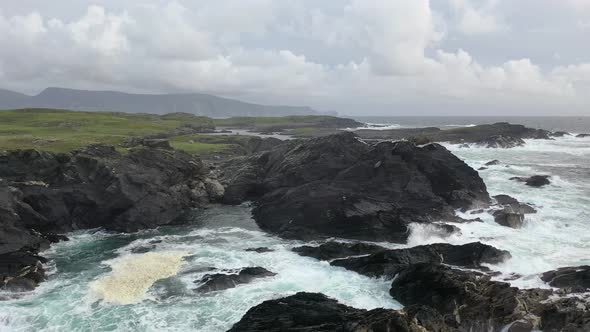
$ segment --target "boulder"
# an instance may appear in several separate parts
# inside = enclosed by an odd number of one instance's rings
[[[504,210],[501,210],[494,212],[494,221],[499,224],[503,226],[514,228],[521,228],[524,222],[524,215],[520,213],[515,213]]]
[[[582,293],[590,290],[590,266],[584,265],[586,266],[570,267],[566,267],[546,272],[541,275],[541,279],[546,282],[551,286],[557,288],[566,289],[570,292]]]
[[[550,179],[549,181],[550,176],[546,175],[535,175],[527,178],[525,177],[514,177],[510,178],[510,180],[514,180],[520,182],[524,182],[526,185],[534,187],[541,187],[550,184]]]
[[[497,205],[502,206],[504,211],[508,213],[529,214],[533,214],[537,212],[532,206],[520,202],[516,199],[508,195],[502,195],[497,195],[492,197],[496,200]]]
[[[430,223],[434,220],[455,218],[454,209],[476,205],[488,205],[489,197],[485,185],[476,171],[438,144],[431,144],[419,147],[409,142],[383,142],[376,145],[370,145],[360,140],[354,133],[345,132],[335,135],[302,141],[298,140],[286,142],[269,151],[249,157],[230,160],[224,166],[225,202],[235,204],[250,200],[254,201],[253,217],[263,230],[285,237],[308,240],[332,237],[377,241],[405,242],[408,235],[408,224],[412,222]]]
[[[292,250],[302,256],[312,257],[321,260],[332,260],[332,259],[371,254],[381,251],[386,250],[386,248],[375,245],[363,243],[354,243],[329,242],[316,246],[304,246],[293,248]]]
[[[294,295],[278,299],[266,301],[252,308],[231,328],[228,332],[285,332],[289,331],[306,332],[358,332],[362,331],[383,332],[422,332],[426,330],[405,313],[399,311],[383,309],[366,310],[353,308],[342,304],[319,293],[307,293],[301,292]]]
[[[391,279],[409,266],[415,264],[424,263],[436,265],[439,264],[445,264],[459,266],[469,268],[482,268],[482,264],[496,264],[510,258],[510,253],[479,242],[460,245],[453,245],[444,243],[425,245],[404,249],[383,250],[367,256],[335,260],[331,262],[331,265],[342,267],[370,277],[383,277]]]
[[[228,289],[236,287],[237,285],[249,283],[256,279],[274,276],[277,274],[260,267],[248,267],[241,269],[238,273],[230,274],[225,274],[221,273],[205,275],[202,279],[196,282],[203,284],[194,290],[200,293],[206,293]]]

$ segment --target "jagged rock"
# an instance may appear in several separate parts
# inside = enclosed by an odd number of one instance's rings
[[[581,138],[590,137],[590,134],[584,133],[576,135],[577,138]]]
[[[337,135],[301,141],[288,141],[267,152],[246,158],[233,159],[224,165],[225,202],[235,204],[252,199],[256,205],[252,213],[257,223],[262,229],[286,238],[315,239],[331,236],[363,240],[405,242],[408,235],[408,224],[412,222],[429,223],[433,220],[454,219],[454,209],[476,205],[485,205],[490,201],[485,185],[476,171],[457,158],[442,146],[435,144],[418,147],[408,142],[383,142],[373,146],[359,140],[353,133],[345,132]]]
[[[331,265],[343,267],[361,274],[372,277],[385,277],[390,279],[413,264],[424,263],[437,265],[442,263],[469,268],[481,268],[483,264],[496,264],[510,258],[510,253],[479,242],[475,242],[463,245],[453,245],[444,243],[425,245],[404,249],[393,249],[383,250],[367,256],[343,259],[332,261]]]
[[[477,169],[479,170],[477,171],[481,171],[489,169],[486,167],[481,167]]]
[[[500,161],[498,160],[494,160],[487,162],[483,165],[488,166],[499,165],[500,163]]]
[[[17,185],[26,181],[42,181],[49,186],[18,186],[22,193],[22,202],[27,203],[35,212],[47,220],[32,227],[41,232],[61,232],[76,229],[103,227],[110,230],[123,231],[135,231],[171,223],[185,210],[198,204],[189,186],[193,183],[203,183],[206,179],[206,171],[199,159],[179,151],[166,151],[159,149],[132,149],[125,155],[118,153],[113,147],[98,145],[89,147],[67,154],[55,154],[30,150],[10,152],[0,158],[0,176]],[[202,197],[208,202],[207,192]]]
[[[288,297],[266,301],[250,309],[228,332],[285,332],[289,331],[308,332],[359,332],[363,331],[382,332],[425,332],[424,328],[403,312],[384,309],[365,310],[352,308],[339,303],[335,300],[329,298],[322,294],[301,292]]]
[[[487,137],[480,140],[473,142],[476,144],[488,148],[511,148],[525,145],[525,141],[521,138],[508,136],[498,135],[493,136]]]
[[[419,305],[427,306],[436,310],[444,316],[446,320],[455,321],[460,331],[499,331],[504,326],[522,318],[516,311],[519,304],[517,297],[518,290],[505,283],[491,281],[487,276],[468,271],[455,270],[447,266],[427,264],[416,264],[402,271],[393,281],[390,292],[392,296],[406,306]]]
[[[46,279],[46,274],[43,265],[47,260],[30,252],[23,250],[22,251],[12,252],[0,254],[0,289],[16,292],[29,291],[34,289],[38,284]]]
[[[293,248],[292,250],[302,256],[312,257],[321,260],[330,260],[338,258],[344,258],[352,256],[365,255],[374,253],[387,249],[383,247],[375,245],[363,243],[354,243],[328,242],[315,247],[313,246],[304,246]]]
[[[524,182],[526,185],[534,187],[541,187],[550,184],[549,176],[547,175],[535,175],[527,178],[523,177],[514,177],[510,178],[510,180],[514,180],[520,182]]]
[[[590,290],[590,266],[584,265],[586,266],[570,267],[566,267],[546,272],[541,275],[541,279],[549,284],[550,286],[564,289],[568,289],[568,291],[582,293]]]
[[[241,269],[238,273],[232,274],[222,274],[224,273],[210,274],[206,275],[200,280],[198,282],[203,284],[194,290],[201,293],[205,293],[222,290],[236,287],[237,285],[249,283],[256,279],[273,276],[277,274],[260,267],[248,267]]]

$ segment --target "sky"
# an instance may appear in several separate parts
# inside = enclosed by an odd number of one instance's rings
[[[97,1],[75,0],[0,0],[0,87],[33,95],[50,86],[96,90],[113,90],[142,93],[204,92],[263,104],[307,105],[321,111],[334,111],[349,115],[590,115],[590,0],[189,0],[111,0]]]

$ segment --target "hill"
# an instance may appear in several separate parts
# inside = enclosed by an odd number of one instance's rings
[[[275,116],[298,115],[316,115],[321,114],[307,106],[261,105],[211,95],[198,93],[180,94],[133,94],[114,91],[94,91],[70,89],[51,87],[34,96],[30,96],[7,90],[0,90],[0,109],[31,108],[43,108],[66,109],[85,111],[110,111],[132,113],[140,113],[163,114],[175,112],[191,113],[191,114],[218,118],[236,116]]]

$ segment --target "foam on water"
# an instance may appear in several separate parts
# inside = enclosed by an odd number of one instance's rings
[[[113,270],[111,274],[105,276],[90,284],[90,288],[97,297],[113,304],[130,304],[139,302],[143,299],[148,289],[158,280],[170,277],[176,274],[182,265],[182,258],[187,254],[180,252],[152,252],[138,255],[130,255],[115,260],[111,265]]]
[[[166,228],[138,235],[91,233],[75,234],[70,242],[59,243],[47,253],[55,263],[55,273],[33,293],[25,297],[0,303],[0,330],[71,331],[226,331],[245,314],[248,309],[266,300],[288,296],[300,291],[321,292],[345,304],[364,309],[402,307],[389,294],[390,282],[366,277],[292,252],[291,248],[304,243],[296,241],[286,241],[259,231],[251,219],[248,206],[211,208],[195,218],[196,227]],[[199,281],[206,273],[228,273],[247,266],[262,266],[278,275],[262,279],[224,291],[202,294],[192,291],[199,286]],[[253,247],[267,247],[275,251],[261,254],[244,250]],[[146,273],[152,275],[139,285],[134,284]],[[140,249],[151,250],[145,254],[134,254]],[[103,292],[97,297],[97,284]]]

